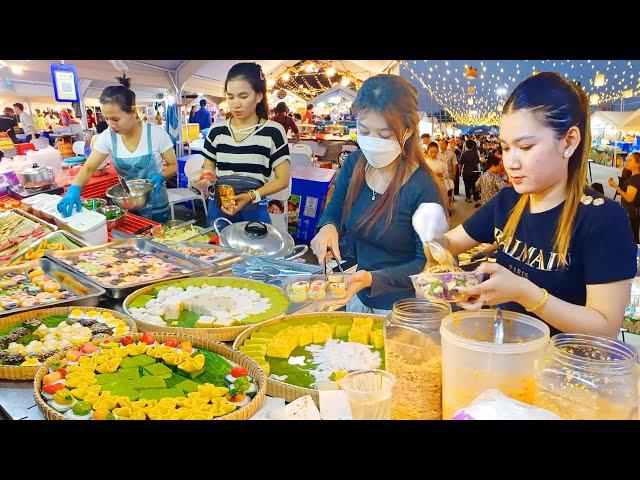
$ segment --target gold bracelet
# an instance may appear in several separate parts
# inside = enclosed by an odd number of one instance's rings
[[[543,296],[539,303],[534,306],[534,307],[525,309],[527,312],[534,313],[544,307],[548,300],[548,296],[549,296],[548,292],[546,289],[542,288],[543,294]]]

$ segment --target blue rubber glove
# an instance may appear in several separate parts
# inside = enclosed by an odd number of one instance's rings
[[[77,185],[70,185],[66,193],[62,199],[57,205],[57,209],[64,217],[68,217],[72,215],[75,207],[76,211],[78,212],[82,209],[82,205],[80,197],[81,187]]]
[[[154,184],[154,190],[158,190],[162,184],[165,180],[165,179],[162,173],[157,173],[153,175],[152,175],[149,180]]]

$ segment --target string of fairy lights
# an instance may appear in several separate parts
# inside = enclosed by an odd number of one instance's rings
[[[522,81],[533,74],[544,71],[556,71],[569,80],[580,85],[588,96],[591,104],[597,107],[640,95],[640,61],[622,60],[491,60],[474,61],[454,60],[406,60],[400,62],[400,73],[411,80],[418,87],[424,88],[435,101],[459,123],[478,125],[490,125],[498,123],[501,113],[503,103],[514,88]]]
[[[276,78],[269,78],[267,81],[268,92],[283,89],[289,91],[306,100],[313,98],[338,85],[356,90],[360,88],[362,81],[351,72],[337,68],[332,63],[312,60],[307,60],[290,67]]]

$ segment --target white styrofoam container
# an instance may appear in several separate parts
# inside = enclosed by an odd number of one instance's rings
[[[57,204],[61,201],[62,197],[58,195],[50,195],[50,198],[42,201],[35,204],[34,212],[37,209],[39,212],[37,216],[50,223],[55,223],[55,219],[49,212],[52,207],[57,210]]]
[[[99,213],[88,210],[83,208],[80,212],[74,213],[72,216],[65,219],[66,224],[63,228],[91,245],[100,245],[108,242],[108,238],[106,217]],[[57,219],[59,217],[53,217]]]
[[[30,213],[34,212],[33,211],[33,205],[38,203],[52,196],[51,195],[44,193],[39,194],[35,195],[28,197],[22,200],[21,201],[22,204],[28,206],[27,211]]]
[[[39,218],[42,218],[43,210],[48,206],[53,203],[57,204],[63,197],[56,195],[47,195],[47,197],[43,197],[31,205],[32,213]]]

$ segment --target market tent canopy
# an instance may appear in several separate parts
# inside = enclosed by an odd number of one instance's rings
[[[323,102],[336,103],[332,101],[335,97],[341,98],[341,101],[353,101],[356,96],[356,92],[346,87],[339,86],[335,86],[323,93],[315,97],[308,102],[314,106]]]
[[[596,111],[591,117],[591,123],[600,121],[614,127],[618,130],[623,130],[623,126],[631,119],[631,117],[635,116],[638,112],[630,112],[608,111]]]
[[[625,131],[640,131],[640,110],[637,110],[630,115],[620,127],[620,130]]]

